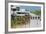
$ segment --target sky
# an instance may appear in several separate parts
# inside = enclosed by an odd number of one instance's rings
[[[21,9],[26,9],[30,11],[39,10],[42,8],[39,6],[20,6]]]

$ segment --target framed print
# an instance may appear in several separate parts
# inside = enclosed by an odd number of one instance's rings
[[[6,10],[5,13],[5,19],[6,17],[5,22],[5,32],[8,33],[6,32],[10,33],[23,32],[31,32],[44,31],[45,29],[45,8],[44,3],[40,2],[29,2],[17,1],[7,1],[5,7],[6,7],[5,10]]]

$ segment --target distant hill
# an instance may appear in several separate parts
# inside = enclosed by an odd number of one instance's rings
[[[29,11],[32,13],[37,14],[35,15],[40,15],[41,17],[41,10],[37,10],[33,11]]]

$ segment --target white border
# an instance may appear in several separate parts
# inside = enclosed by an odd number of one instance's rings
[[[43,30],[43,5],[37,4],[30,4],[18,3],[8,3],[8,30],[9,32],[16,31],[21,31],[32,30]],[[27,29],[23,28],[12,29],[10,25],[11,25],[11,19],[10,8],[11,8],[10,5],[17,5],[21,6],[19,5],[28,6],[41,6],[41,12],[42,10],[41,15],[41,27],[39,28],[25,28]]]

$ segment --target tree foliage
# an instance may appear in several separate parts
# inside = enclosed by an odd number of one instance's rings
[[[41,15],[41,10],[34,10],[36,11],[33,11],[31,12],[37,15]]]

